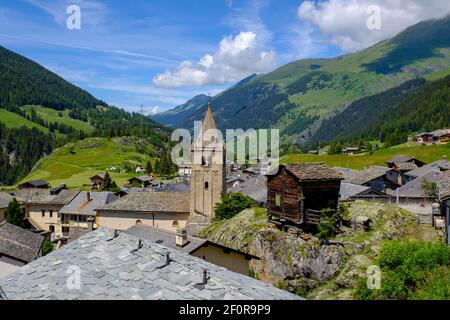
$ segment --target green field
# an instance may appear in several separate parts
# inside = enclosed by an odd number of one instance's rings
[[[91,138],[78,142],[68,144],[56,150],[48,157],[41,159],[36,165],[32,171],[23,181],[38,179],[42,179],[48,181],[53,186],[57,186],[64,183],[70,188],[81,188],[85,185],[90,183],[89,178],[96,174],[105,173],[107,169],[113,166],[123,170],[125,162],[131,166],[143,166],[151,158],[136,151],[136,139],[130,138],[118,138],[113,140],[98,138]],[[130,177],[137,176],[132,172],[121,174],[120,170],[116,172],[111,172],[112,177],[120,187],[124,185]]]
[[[412,156],[426,163],[430,163],[441,159],[445,156],[450,160],[450,144],[444,145],[438,145],[426,146],[418,145],[408,146],[406,144],[385,149],[374,151],[373,154],[345,155],[317,155],[295,154],[290,154],[286,155],[281,158],[281,163],[292,164],[307,162],[323,162],[332,167],[346,167],[356,169],[362,169],[367,168],[373,165],[386,166],[386,161],[396,156]]]
[[[49,122],[60,123],[65,125],[70,126],[78,130],[91,131],[93,130],[93,127],[89,124],[80,120],[72,119],[69,115],[70,110],[66,109],[67,110],[60,111],[53,109],[40,106],[26,105],[21,108],[26,111],[29,115],[31,113],[31,109],[34,108],[37,114],[40,118],[44,119]],[[61,113],[62,117],[59,116],[59,113]]]
[[[19,128],[24,126],[30,128],[36,128],[43,131],[44,132],[48,133],[49,131],[48,129],[25,118],[15,113],[10,112],[5,109],[0,108],[0,122],[4,123],[8,128]]]

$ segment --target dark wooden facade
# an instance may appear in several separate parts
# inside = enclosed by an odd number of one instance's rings
[[[280,166],[278,172],[268,177],[267,187],[268,191],[268,212],[269,218],[276,217],[290,223],[298,225],[308,223],[314,224],[320,222],[320,213],[325,209],[337,210],[339,201],[340,184],[342,179],[338,173],[321,164],[306,164],[294,166]]]

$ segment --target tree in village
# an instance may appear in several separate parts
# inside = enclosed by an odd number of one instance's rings
[[[117,185],[116,182],[111,179],[109,172],[107,172],[106,171],[105,176],[101,189],[101,191],[118,192],[120,191],[120,189]]]
[[[24,215],[16,198],[13,198],[13,199],[9,204],[5,214],[6,221],[9,223],[17,226],[23,228],[25,227],[25,219]]]
[[[148,160],[146,164],[146,171],[148,175],[151,175],[153,172],[153,168],[150,160]]]
[[[244,210],[250,208],[255,205],[254,200],[247,196],[241,193],[229,193],[222,196],[222,201],[216,204],[214,208],[215,216],[215,220],[225,220],[230,219],[238,214]]]

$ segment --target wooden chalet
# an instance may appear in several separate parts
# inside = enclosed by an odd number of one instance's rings
[[[322,163],[305,163],[297,165],[280,165],[276,172],[267,175],[268,203],[268,212],[269,220],[273,221],[273,217],[279,218],[281,224],[292,224],[296,225],[307,224],[317,224],[320,220],[323,209],[338,210],[340,188],[342,177],[339,173],[333,170]]]

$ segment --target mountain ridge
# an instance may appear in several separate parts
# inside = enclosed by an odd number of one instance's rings
[[[391,39],[380,42],[359,52],[332,58],[310,59],[294,61],[267,74],[256,76],[238,87],[234,86],[211,99],[217,124],[221,129],[236,128],[248,129],[253,128],[279,128],[284,143],[291,143],[297,140],[303,131],[312,130],[311,138],[324,120],[330,119],[342,112],[354,102],[399,86],[408,81],[419,78],[432,79],[440,79],[450,74],[450,15],[442,19],[437,19],[421,22],[404,30]],[[196,106],[196,112],[185,112],[179,109],[175,116],[186,120],[177,124],[181,127],[192,128],[194,121],[201,120],[201,115],[207,110],[205,105]],[[163,114],[158,117],[158,121],[166,124],[174,114]],[[426,49],[420,49],[425,43]],[[418,53],[413,53],[416,48]]]

